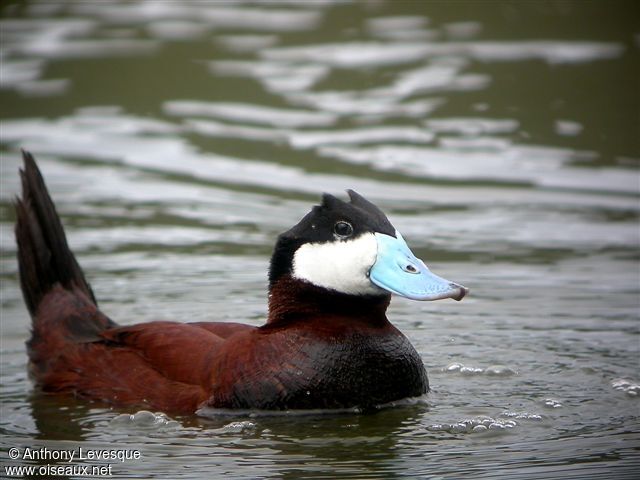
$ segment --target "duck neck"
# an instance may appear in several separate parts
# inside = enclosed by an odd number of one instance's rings
[[[388,323],[385,313],[390,301],[390,295],[349,295],[319,287],[304,281],[295,279],[288,275],[284,275],[272,284],[269,291],[269,313],[267,324],[272,325],[288,323],[295,321],[303,321],[312,317],[327,316],[348,317],[360,320],[372,325],[382,325]]]

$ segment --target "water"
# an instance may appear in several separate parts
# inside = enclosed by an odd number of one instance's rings
[[[640,12],[635,2],[527,2],[511,3],[374,1],[355,3],[326,0],[315,2],[23,2],[3,6],[0,105],[2,292],[1,385],[2,465],[67,465],[63,461],[9,460],[9,448],[139,450],[140,459],[83,461],[79,465],[108,466],[115,478],[311,478],[541,478],[632,478],[640,469],[639,374],[640,245],[639,212]],[[29,322],[17,284],[11,200],[18,191],[19,147],[29,148],[38,158],[74,248],[104,311],[122,324],[157,319],[244,321],[259,326],[266,314],[266,265],[276,235],[294,224],[325,191],[336,194],[351,187],[381,205],[415,251],[438,273],[470,287],[473,294],[462,302],[417,303],[395,298],[388,316],[410,338],[427,366],[433,391],[425,398],[368,415],[354,413],[263,416],[250,413],[177,417],[37,394],[27,377],[25,346]]]

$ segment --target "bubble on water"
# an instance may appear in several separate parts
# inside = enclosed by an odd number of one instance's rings
[[[466,375],[472,375],[484,373],[484,369],[476,367],[465,366],[464,364],[458,362],[454,362],[443,368],[443,372],[457,372]]]
[[[463,423],[457,423],[451,425],[449,430],[453,433],[463,433],[467,431],[467,425]]]
[[[640,396],[640,384],[634,383],[626,379],[616,379],[611,382],[611,385],[615,390],[622,391],[628,395],[635,397]]]
[[[145,429],[155,429],[176,428],[180,426],[179,422],[171,419],[165,414],[161,412],[154,413],[146,410],[142,410],[132,414],[120,414],[111,420],[110,425],[116,427],[131,427]]]
[[[445,424],[434,424],[427,427],[427,429],[431,431],[447,431],[450,426],[451,425]]]
[[[481,374],[485,371],[481,368],[477,367],[470,367],[464,366],[460,369],[460,373],[464,374],[465,375],[470,375]]]
[[[517,374],[517,371],[507,366],[503,365],[493,365],[485,368],[485,374],[493,376],[509,376]]]
[[[247,421],[239,421],[235,422],[231,422],[220,429],[220,433],[241,433],[255,430],[256,426],[255,422]]]
[[[543,419],[542,415],[532,413],[524,412],[517,412],[507,411],[500,414],[500,416],[509,418],[517,420],[534,421],[542,421]]]
[[[453,423],[439,423],[428,426],[427,430],[435,432],[460,433],[476,433],[492,431],[503,431],[513,429],[519,425],[515,420],[509,419],[494,418],[487,416],[478,416]]]
[[[443,371],[448,372],[455,372],[460,370],[463,366],[461,363],[453,362],[455,363],[451,363],[444,368]]]
[[[441,370],[444,372],[457,372],[466,375],[477,375],[484,374],[490,376],[499,376],[504,377],[518,374],[516,370],[508,366],[498,364],[490,366],[486,368],[467,366],[459,362],[452,362]]]
[[[141,425],[152,425],[157,422],[162,420],[162,417],[158,416],[158,417],[153,413],[149,411],[143,410],[132,415],[132,419],[136,424]],[[162,415],[164,414],[159,414]]]
[[[563,407],[562,403],[559,402],[559,401],[552,398],[547,398],[543,400],[543,405],[548,408],[559,408]]]

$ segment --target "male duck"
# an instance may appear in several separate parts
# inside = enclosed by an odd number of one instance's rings
[[[98,309],[96,299],[66,240],[65,233],[35,161],[29,153],[23,151],[22,198],[16,200],[17,219],[16,232],[21,289],[32,320],[32,338],[27,342],[31,374],[45,392],[68,393],[117,405],[134,405],[176,413],[193,413],[203,407],[242,409],[303,409],[359,407],[365,409],[407,397],[420,396],[428,391],[428,380],[421,358],[406,337],[388,321],[385,314],[392,293],[417,300],[462,299],[469,290],[432,274],[422,261],[415,256],[381,210],[354,191],[349,191],[350,204],[325,193],[321,205],[314,207],[298,224],[278,237],[269,271],[269,316],[264,326],[257,327],[236,323],[184,323],[165,321],[119,326]]]

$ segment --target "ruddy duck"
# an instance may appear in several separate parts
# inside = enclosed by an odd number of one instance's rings
[[[429,389],[427,375],[420,357],[406,337],[387,320],[385,313],[393,294],[416,300],[461,299],[469,292],[466,288],[434,275],[410,250],[404,240],[380,209],[352,190],[349,203],[327,194],[298,224],[278,237],[269,269],[269,315],[261,328],[239,323],[208,322],[184,323],[163,320],[121,327],[99,310],[96,299],[66,240],[64,230],[35,161],[29,153],[23,151],[22,198],[16,201],[17,218],[16,231],[21,289],[32,320],[32,338],[27,342],[31,373],[43,392],[68,393],[117,405],[146,407],[174,413],[193,413],[202,407],[275,410],[359,407],[366,410],[385,403],[426,393]]]

